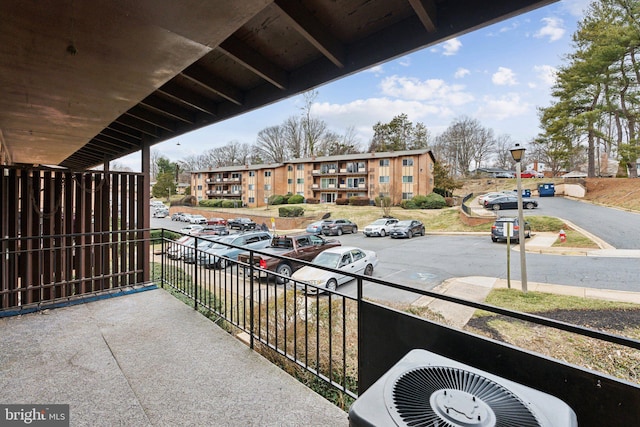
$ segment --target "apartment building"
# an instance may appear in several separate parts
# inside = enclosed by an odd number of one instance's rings
[[[268,198],[273,195],[299,194],[308,199],[316,199],[323,203],[332,203],[339,199],[355,196],[363,196],[372,199],[381,195],[391,197],[395,204],[404,199],[410,199],[416,195],[427,195],[433,191],[433,167],[435,160],[431,151],[425,149],[393,152],[377,152],[295,159],[285,163],[235,166],[196,171],[191,173],[191,183],[192,193],[199,199],[224,199],[241,201],[246,206],[257,207],[266,205]]]

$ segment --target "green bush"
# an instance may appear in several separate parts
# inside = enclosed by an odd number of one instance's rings
[[[400,206],[404,209],[416,209],[418,208],[414,202],[413,203],[413,199],[409,200],[402,200],[400,204]]]
[[[410,200],[403,200],[400,206],[406,209],[441,209],[448,205],[444,197],[436,193],[432,193],[426,196],[420,195],[415,196]]]
[[[283,195],[283,200],[282,204],[288,204],[289,198],[294,194],[290,193],[286,193],[288,194]]]
[[[271,205],[280,205],[284,203],[284,197],[281,195],[273,195],[268,198],[268,204]]]
[[[423,203],[421,207],[424,209],[441,209],[447,206],[446,200],[442,195],[435,193],[431,193],[425,197],[425,201]]]
[[[363,196],[353,196],[349,198],[349,205],[354,206],[369,206],[370,202],[370,198]]]
[[[232,208],[241,207],[242,205],[242,203],[238,201],[230,200],[223,200],[220,207],[225,208]]]
[[[349,199],[345,198],[339,198],[335,200],[335,204],[338,205],[348,205],[349,203]]]
[[[304,215],[304,210],[302,207],[298,206],[284,206],[279,208],[279,217],[299,217]]]
[[[301,195],[296,195],[291,195],[288,199],[287,203],[290,204],[300,204],[304,202],[304,197]]]
[[[165,239],[175,240],[183,235],[169,230],[164,230],[164,236],[162,233],[163,230],[155,229],[150,231],[150,239],[152,243],[160,245],[163,235]]]

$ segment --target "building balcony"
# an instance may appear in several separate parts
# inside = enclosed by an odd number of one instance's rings
[[[10,251],[0,266],[16,279],[7,285],[4,300],[15,304],[2,306],[3,358],[9,361],[0,377],[5,402],[28,402],[36,395],[43,402],[58,402],[62,390],[75,425],[95,425],[97,415],[102,425],[205,425],[204,416],[214,420],[216,425],[349,425],[347,414],[265,359],[250,352],[257,347],[275,357],[284,356],[332,389],[356,398],[364,390],[375,390],[374,383],[411,349],[424,349],[476,369],[552,394],[574,409],[580,426],[635,425],[639,416],[640,385],[631,382],[468,332],[463,326],[479,308],[499,315],[538,335],[542,326],[554,333],[568,333],[595,340],[593,356],[602,354],[601,344],[621,346],[623,353],[640,349],[636,340],[535,315],[510,311],[481,303],[484,294],[469,296],[469,281],[452,281],[444,295],[416,288],[412,289],[374,277],[353,277],[359,292],[332,293],[328,302],[309,295],[309,285],[296,281],[289,290],[294,301],[313,299],[303,310],[287,310],[286,306],[265,302],[264,297],[276,298],[286,290],[257,282],[258,292],[249,291],[247,278],[259,273],[255,266],[231,261],[228,269],[212,275],[201,264],[188,264],[182,259],[168,259],[173,239],[137,240],[143,230],[124,230],[122,239],[132,239],[132,262],[144,247],[153,259],[136,262],[125,272],[133,281],[109,286],[109,280],[124,277],[108,257],[121,258],[115,249],[128,250],[119,238],[105,242],[100,232],[77,236],[80,243],[53,249],[62,255],[77,251],[83,259],[104,244],[103,256],[95,257],[95,268],[78,269],[82,276],[73,278],[81,290],[100,282],[108,286],[55,299],[56,292],[74,283],[56,282],[58,275],[43,275],[28,291],[17,285],[29,274],[18,267],[15,258],[42,259],[51,249]],[[448,323],[443,324],[391,308],[382,301],[370,302],[366,297],[369,282],[385,289],[385,294],[412,292],[415,298],[429,296]],[[307,329],[332,358],[333,363],[323,367],[315,348],[297,352],[312,341],[306,334]],[[345,346],[332,339],[333,334],[345,336],[350,329],[359,331]],[[328,323],[322,313],[332,301],[341,308]],[[18,294],[34,292],[40,300],[21,306]],[[51,236],[37,236],[33,245],[21,244],[16,248],[41,248]],[[282,333],[277,340],[264,326],[263,319],[272,319],[271,327]],[[350,383],[334,372],[350,372],[359,383]],[[154,282],[181,294],[184,304]],[[239,303],[255,309],[255,316],[237,308]],[[135,279],[138,269],[147,280]],[[31,312],[48,309],[46,316]],[[249,271],[239,275],[239,266]],[[9,238],[1,244],[8,248]],[[36,363],[45,357],[48,363]]]
[[[320,186],[317,184],[312,184],[311,188],[314,189],[319,189]]]
[[[214,182],[213,179],[209,178],[207,178],[206,180],[205,178],[205,183],[210,184]]]

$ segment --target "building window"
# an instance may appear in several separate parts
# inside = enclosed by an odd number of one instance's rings
[[[381,159],[379,162],[379,166],[382,167],[389,166],[389,159]]]
[[[296,182],[298,183],[296,184],[304,184],[304,178],[297,178]]]
[[[255,175],[255,171],[249,171],[248,175],[250,176],[248,177],[254,177]]]
[[[271,177],[271,171],[265,171],[264,174],[265,177]]]
[[[403,159],[402,164],[404,166],[412,166],[414,165],[414,161],[413,158],[405,158],[407,159]]]
[[[402,195],[402,199],[405,200],[409,200],[413,198],[413,193],[411,192],[403,192]]]
[[[287,171],[293,171],[293,167],[292,165],[288,165],[287,167]]]
[[[200,179],[201,179],[202,175],[201,173],[198,173],[197,178]]]
[[[288,184],[292,184],[293,183],[293,179],[289,178],[288,177],[287,182]]]
[[[388,176],[380,176],[379,178],[379,182],[382,183],[389,183],[390,181],[390,177]]]
[[[248,200],[249,203],[251,204],[255,203],[255,197],[249,197]]]
[[[296,167],[297,170],[299,171],[304,170],[304,164],[298,164]]]
[[[197,190],[202,190],[202,185],[198,185],[197,188]]]
[[[410,176],[403,176],[402,178],[402,182],[405,183],[413,183],[413,176],[409,175]]]
[[[248,190],[253,190],[255,189],[255,185],[253,184],[249,184],[248,186]]]
[[[271,185],[269,184],[265,184],[264,186],[264,190],[269,191],[271,190]]]

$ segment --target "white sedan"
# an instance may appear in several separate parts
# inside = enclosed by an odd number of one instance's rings
[[[325,250],[319,254],[313,259],[312,263],[320,266],[332,268],[351,274],[357,274],[372,275],[374,269],[378,263],[378,259],[375,251],[364,250],[356,247],[346,246],[341,246]],[[302,288],[304,283],[314,286],[305,287],[306,292],[311,293],[322,292],[326,289],[334,291],[340,285],[353,280],[352,276],[324,270],[308,266],[305,266],[298,270],[291,276],[296,282],[302,282],[297,285]]]

